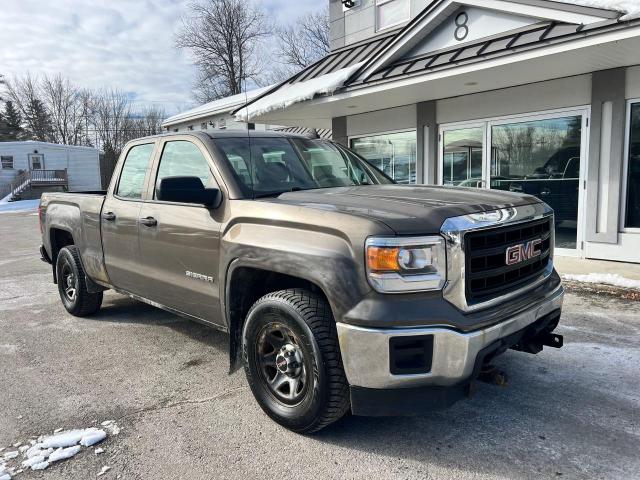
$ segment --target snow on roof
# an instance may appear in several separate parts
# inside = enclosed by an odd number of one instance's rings
[[[626,15],[621,18],[623,20],[627,17],[640,15],[640,0],[551,0],[563,3],[575,5],[617,11]]]
[[[193,120],[207,116],[224,113],[228,113],[235,108],[242,105],[247,101],[250,101],[273,87],[271,85],[266,87],[260,88],[243,93],[223,98],[204,104],[200,106],[175,115],[168,118],[163,122],[162,126],[170,126],[177,123]]]
[[[247,121],[247,117],[251,119],[264,114],[277,110],[285,109],[293,104],[313,99],[316,94],[330,94],[342,86],[347,79],[358,69],[365,63],[361,62],[319,77],[304,81],[295,83],[289,83],[284,85],[272,93],[263,97],[236,112],[236,121]]]

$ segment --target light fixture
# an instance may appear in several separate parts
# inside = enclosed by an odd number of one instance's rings
[[[474,86],[478,85],[478,82],[474,81],[469,81],[471,82],[467,82],[463,85],[468,86]]]

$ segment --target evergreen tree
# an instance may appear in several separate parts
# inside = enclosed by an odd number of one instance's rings
[[[41,100],[33,99],[29,101],[26,110],[26,136],[30,139],[40,141],[51,141],[52,135],[52,125],[50,116]]]
[[[0,141],[12,141],[21,140],[23,131],[22,124],[22,118],[19,112],[15,107],[12,101],[6,101],[4,112],[0,116]]]

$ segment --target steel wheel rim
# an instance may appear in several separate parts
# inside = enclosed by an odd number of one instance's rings
[[[309,369],[307,357],[302,350],[300,340],[288,326],[280,323],[269,323],[260,330],[255,346],[255,355],[259,372],[270,393],[280,402],[290,406],[299,404],[305,397],[309,384],[308,375]]]
[[[68,300],[72,302],[75,301],[77,294],[77,280],[74,272],[69,262],[65,260],[63,264],[62,269],[60,281],[65,295]]]

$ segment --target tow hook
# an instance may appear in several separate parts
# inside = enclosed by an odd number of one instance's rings
[[[508,384],[508,378],[507,373],[503,371],[492,365],[486,365],[482,367],[482,368],[478,377],[478,380],[482,382],[503,387],[506,387]]]
[[[561,348],[563,345],[563,336],[561,335],[550,333],[546,333],[548,334],[543,335],[541,339],[544,346],[548,346],[554,348]]]

